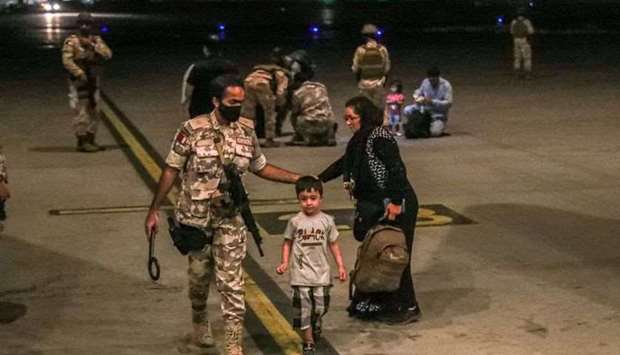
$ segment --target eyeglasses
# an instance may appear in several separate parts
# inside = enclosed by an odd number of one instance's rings
[[[345,115],[344,118],[345,122],[357,120],[361,119],[360,118],[359,116],[351,116]]]

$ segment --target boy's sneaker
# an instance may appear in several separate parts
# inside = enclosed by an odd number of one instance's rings
[[[315,355],[315,349],[316,351],[315,344],[313,343],[304,343],[302,347],[303,353],[303,355]]]

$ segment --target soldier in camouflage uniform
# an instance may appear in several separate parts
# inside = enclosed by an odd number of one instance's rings
[[[304,145],[313,146],[336,145],[335,134],[336,125],[329,99],[327,89],[322,83],[310,81],[312,77],[311,72],[301,72],[297,74],[297,79],[302,81],[301,85],[293,93],[292,99],[291,122],[295,131],[295,135],[289,145]]]
[[[513,38],[513,55],[514,59],[513,68],[515,72],[518,76],[523,76],[528,77],[531,75],[532,65],[532,50],[528,38],[534,34],[534,29],[530,20],[525,17],[525,9],[519,8],[517,12],[517,17],[511,22],[510,29],[510,33]],[[521,62],[523,62],[523,73],[521,73]]]
[[[251,73],[245,79],[244,84],[246,95],[246,99],[243,104],[241,116],[249,119],[256,120],[257,106],[261,106],[264,114],[265,136],[266,139],[263,147],[276,147],[280,144],[274,140],[276,133],[276,129],[277,107],[283,107],[286,103],[290,75],[288,70],[284,68],[280,57],[273,57],[272,64],[258,65],[253,68]]]
[[[8,183],[8,177],[6,165],[6,159],[2,152],[2,148],[0,145],[0,233],[3,229],[3,221],[5,220],[6,216],[4,208],[4,204],[6,200],[10,197],[10,193],[7,185]]]
[[[104,149],[95,143],[95,137],[99,120],[99,71],[100,65],[112,57],[112,52],[101,37],[92,33],[93,20],[91,15],[85,12],[79,14],[77,22],[79,29],[79,33],[70,35],[65,41],[62,50],[62,62],[69,75],[69,104],[76,115],[73,120],[73,127],[77,140],[77,150],[83,152],[95,152]]]
[[[385,46],[381,45],[378,41],[378,28],[372,24],[367,24],[363,26],[361,33],[364,37],[366,43],[358,47],[355,52],[353,60],[352,71],[357,77],[360,94],[367,97],[378,107],[382,108],[384,103],[384,86],[391,66],[390,61],[389,54]]]
[[[194,327],[193,340],[197,346],[212,346],[213,342],[207,317],[207,301],[210,277],[214,275],[217,289],[221,296],[221,305],[225,326],[226,354],[242,354],[242,338],[245,309],[242,261],[246,254],[247,229],[237,209],[230,209],[231,194],[226,189],[227,183],[222,164],[234,164],[241,175],[248,170],[263,178],[277,182],[293,183],[298,179],[298,175],[268,164],[259,147],[252,121],[239,116],[245,93],[241,82],[229,76],[219,76],[212,84],[214,111],[209,114],[201,115],[184,122],[177,132],[166,160],[166,166],[161,176],[158,189],[145,223],[147,236],[157,231],[160,207],[178,175],[182,174],[181,190],[177,199],[175,217],[178,222],[214,233],[213,242],[200,250],[191,251],[189,255],[189,294],[192,306],[192,319]]]

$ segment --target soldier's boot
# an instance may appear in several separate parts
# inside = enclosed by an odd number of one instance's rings
[[[261,143],[261,147],[270,148],[280,147],[280,142],[275,141],[273,138],[269,138],[265,140],[265,141],[262,145]]]
[[[192,335],[192,342],[196,345],[200,347],[211,347],[215,346],[215,342],[211,330],[210,324],[207,320],[205,324],[198,324],[194,323],[193,326],[194,331]]]
[[[90,143],[88,139],[87,135],[78,135],[77,138],[77,151],[91,153],[99,151],[99,149],[95,146]]]
[[[227,321],[225,324],[225,350],[227,355],[243,355],[242,338],[243,340],[243,327],[241,322]]]
[[[95,134],[90,132],[86,134],[88,141],[91,145],[95,147],[100,151],[106,150],[105,149],[105,147],[98,145],[95,141]]]

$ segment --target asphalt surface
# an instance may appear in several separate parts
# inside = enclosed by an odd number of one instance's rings
[[[336,284],[323,335],[340,354],[615,354],[620,353],[620,326],[618,235],[620,228],[620,177],[618,105],[620,72],[615,63],[620,52],[615,35],[548,35],[535,38],[535,79],[528,81],[515,80],[510,71],[510,40],[495,33],[444,34],[422,33],[410,38],[386,38],[394,59],[394,78],[401,78],[409,95],[422,78],[427,65],[437,63],[455,88],[455,105],[448,125],[451,136],[439,139],[398,141],[409,175],[423,205],[441,204],[476,223],[417,228],[413,268],[416,290],[425,316],[415,325],[393,326],[355,321],[346,317],[347,288]],[[59,25],[59,31],[26,25],[46,19],[29,17],[14,21],[0,20],[13,36],[3,36],[0,75],[0,142],[9,158],[12,198],[8,204],[9,217],[0,244],[0,354],[168,354],[183,351],[183,335],[191,328],[184,259],[161,237],[156,251],[163,268],[161,284],[153,285],[146,276],[146,248],[142,228],[144,212],[53,216],[51,210],[146,206],[152,193],[109,131],[103,125],[98,139],[110,149],[93,155],[75,153],[58,46],[69,26]],[[132,27],[111,27],[110,42],[116,54],[106,69],[103,89],[160,155],[165,156],[173,133],[185,116],[179,104],[181,74],[200,54],[198,37],[173,26],[163,35],[147,25],[132,43]],[[272,46],[306,47],[318,61],[317,79],[327,84],[340,127],[338,147],[266,149],[270,162],[302,173],[316,173],[341,155],[349,135],[341,118],[343,103],[357,91],[349,69],[354,35],[338,32],[312,40],[302,31],[279,41],[267,35],[245,37],[231,30],[231,57],[245,69],[267,57]],[[279,309],[287,310],[288,280],[275,274],[281,240],[276,232],[265,240],[266,257],[261,259],[250,246],[251,257],[270,281],[261,282],[279,290],[265,291]],[[293,199],[292,188],[248,176],[245,180],[253,199],[269,201],[255,208],[257,214],[287,214],[296,210],[295,205],[272,201]],[[352,207],[338,181],[326,185],[324,208],[331,211]],[[259,346],[255,339],[269,335],[249,326],[244,340],[249,354],[276,352]],[[344,227],[341,240],[347,266],[353,267],[356,243]],[[208,302],[218,341],[222,335],[216,291]]]

